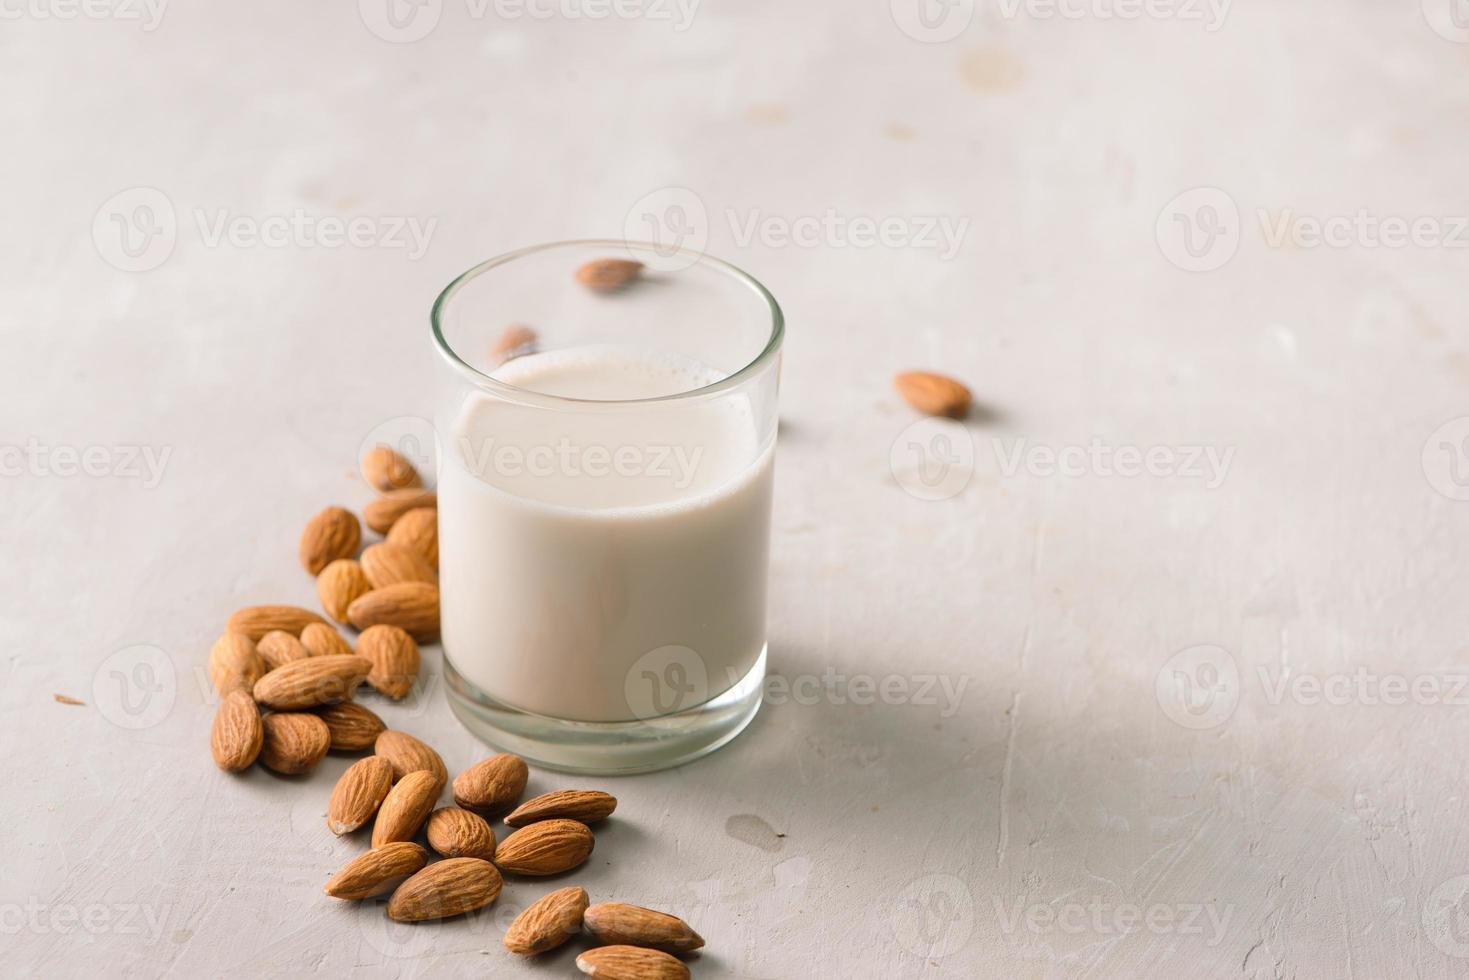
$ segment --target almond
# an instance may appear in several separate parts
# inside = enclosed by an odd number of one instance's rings
[[[422,487],[421,478],[411,463],[401,454],[389,446],[377,445],[363,456],[360,465],[361,471],[370,486],[379,492]]]
[[[509,360],[535,352],[537,336],[534,330],[522,324],[512,324],[503,330],[490,350],[489,359],[492,365],[497,366]]]
[[[390,918],[399,921],[420,921],[450,917],[490,905],[498,896],[503,886],[502,878],[493,864],[477,858],[462,857],[443,860],[424,868],[399,886],[390,899],[387,911]]]
[[[324,721],[312,714],[300,713],[270,713],[262,719],[264,735],[259,761],[268,768],[280,773],[291,775],[306,772],[315,766],[326,753],[330,745],[330,734]]]
[[[256,645],[258,654],[267,673],[275,670],[289,662],[307,659],[311,654],[296,636],[282,630],[273,630],[264,635]]]
[[[384,624],[399,626],[420,642],[431,643],[439,639],[439,591],[436,586],[421,582],[404,582],[372,590],[352,601],[347,611],[347,619],[356,627],[364,630],[373,625]]]
[[[372,819],[392,788],[392,768],[383,758],[370,756],[357,761],[344,772],[335,786],[329,802],[327,824],[332,833],[340,836],[356,830]]]
[[[429,818],[426,831],[429,844],[436,851],[445,857],[476,857],[486,860],[493,860],[496,846],[496,838],[488,823],[478,815],[458,807],[446,807],[434,811]]]
[[[504,818],[506,824],[513,827],[519,827],[543,820],[561,818],[571,819],[590,824],[606,818],[616,809],[617,799],[606,792],[582,790],[562,790],[544,794],[525,802]]]
[[[261,716],[253,698],[245,690],[237,688],[227,691],[216,713],[211,734],[211,748],[215,764],[223,770],[233,772],[243,771],[252,765],[261,751],[264,734]]]
[[[426,865],[428,856],[424,848],[413,842],[392,842],[360,855],[351,861],[328,881],[324,889],[327,895],[340,899],[355,900],[365,899],[391,891]]]
[[[531,876],[541,876],[557,874],[579,866],[587,859],[593,850],[594,838],[588,827],[576,821],[563,819],[555,819],[535,823],[514,832],[498,845],[495,861],[501,870]]]
[[[442,784],[438,783],[433,773],[421,770],[407,774],[393,786],[377,811],[371,838],[373,848],[389,842],[411,840],[418,832],[433,809]]]
[[[255,681],[265,674],[265,666],[259,655],[253,640],[245,634],[232,632],[223,634],[214,644],[209,653],[209,672],[216,691],[222,696],[234,690],[252,691]]]
[[[387,533],[386,539],[388,543],[407,547],[417,552],[427,560],[432,567],[438,568],[438,556],[437,511],[435,507],[412,509],[399,519]]]
[[[386,725],[374,712],[354,702],[347,701],[317,709],[315,713],[326,723],[331,734],[331,749],[338,751],[357,751],[372,749],[378,735],[386,729]]]
[[[334,655],[308,658],[291,661],[268,673],[257,682],[254,688],[255,700],[277,710],[302,709],[349,699],[356,688],[366,677],[371,668],[371,663],[362,657]]]
[[[268,631],[281,630],[298,636],[309,623],[325,623],[319,615],[299,607],[286,605],[259,605],[240,609],[230,616],[225,631],[243,633],[253,641],[259,641]]]
[[[586,262],[576,270],[576,280],[583,285],[593,289],[605,291],[621,288],[637,278],[642,272],[643,264],[637,261],[614,258],[604,258]]]
[[[353,653],[351,646],[336,629],[322,623],[312,623],[301,632],[300,641],[310,656],[349,655]]]
[[[381,534],[386,534],[400,517],[414,509],[436,507],[436,496],[433,491],[420,488],[404,488],[385,492],[363,508],[363,518],[368,527]]]
[[[453,794],[456,802],[461,806],[489,816],[512,809],[523,793],[528,780],[528,767],[524,760],[512,754],[504,753],[487,758],[467,768],[456,777],[453,784]]]
[[[371,585],[358,561],[353,559],[339,559],[331,563],[318,575],[316,584],[318,596],[324,610],[335,620],[342,623],[348,622],[348,610],[354,601],[371,590]]]
[[[503,938],[503,943],[511,952],[523,955],[533,955],[545,952],[564,943],[580,930],[583,916],[589,902],[588,894],[582,887],[572,886],[551,892],[530,905],[511,923]]]
[[[406,733],[387,729],[377,737],[374,748],[375,754],[386,759],[393,768],[395,781],[400,780],[410,773],[421,770],[432,772],[441,789],[448,780],[447,770],[439,754],[424,742]]]
[[[581,973],[606,980],[689,980],[690,972],[685,964],[667,953],[655,950],[626,945],[613,945],[587,950],[576,957],[576,964]]]
[[[400,700],[411,691],[418,675],[420,664],[420,651],[412,637],[397,625],[378,624],[365,629],[358,639],[357,653],[371,662],[372,668],[366,680],[373,688],[394,700]]]
[[[438,585],[438,576],[433,567],[422,554],[410,547],[385,541],[371,546],[363,551],[360,561],[367,578],[374,589],[403,582],[421,582]]]
[[[913,407],[928,415],[961,418],[968,412],[972,400],[969,388],[952,378],[931,372],[911,371],[896,375],[894,381],[895,386],[904,399]]]
[[[647,947],[671,953],[685,953],[704,947],[704,940],[682,920],[675,916],[630,904],[610,902],[592,905],[585,910],[584,921],[586,929],[602,943]]]
[[[361,527],[356,517],[349,510],[336,506],[329,506],[311,518],[303,530],[299,543],[298,552],[301,563],[311,575],[316,575],[332,561],[343,558],[349,558],[355,555],[361,539]]]

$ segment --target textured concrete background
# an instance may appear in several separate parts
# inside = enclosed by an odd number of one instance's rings
[[[1041,2],[631,2],[601,20],[595,0],[512,3],[378,1],[128,4],[0,0],[0,215],[0,645],[5,847],[0,849],[0,972],[51,976],[570,975],[574,948],[535,965],[513,961],[498,942],[512,914],[560,883],[685,914],[710,942],[697,977],[1462,976],[1469,961],[1469,840],[1465,833],[1469,412],[1464,164],[1469,113],[1469,13],[1444,0],[1195,3]],[[442,925],[390,929],[380,908],[327,901],[320,885],[363,845],[330,836],[322,818],[342,757],[300,780],[216,772],[205,749],[213,705],[201,668],[228,612],[252,601],[315,602],[293,553],[301,522],[326,502],[365,503],[353,457],[380,424],[427,412],[434,375],[426,312],[439,287],[475,261],[530,242],[628,233],[706,246],[765,280],[789,314],[772,576],[771,699],[749,731],[717,756],[666,774],[606,781],[534,773],[532,790],[592,784],[623,800],[586,869],[555,883],[513,882],[487,913]],[[985,406],[965,427],[921,426],[889,389],[890,374],[916,365],[964,377]],[[426,696],[381,714],[437,746],[455,771],[486,753],[449,716],[429,647]]]

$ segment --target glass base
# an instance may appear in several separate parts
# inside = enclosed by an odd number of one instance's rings
[[[671,768],[709,754],[735,738],[753,720],[762,700],[767,654],[763,647],[754,667],[732,687],[716,697],[693,708],[646,720],[605,723],[569,721],[529,713],[499,702],[461,677],[446,655],[443,662],[449,706],[468,730],[490,746],[522,756],[527,762],[548,769],[581,774],[634,774]]]

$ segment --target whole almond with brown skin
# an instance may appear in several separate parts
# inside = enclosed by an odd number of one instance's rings
[[[209,656],[209,672],[216,691],[222,696],[234,690],[252,691],[254,684],[266,671],[265,666],[259,655],[254,642],[243,633],[225,633],[212,646]]]
[[[366,576],[373,588],[381,588],[401,582],[421,582],[438,585],[438,575],[425,557],[411,547],[385,541],[371,546],[364,550],[359,560]]]
[[[297,637],[282,630],[273,630],[264,635],[255,646],[267,673],[275,670],[289,662],[307,659],[311,654]]]
[[[275,709],[286,711],[313,707],[349,699],[359,684],[365,679],[371,668],[371,663],[362,657],[333,655],[291,661],[268,673],[256,683],[253,693],[257,702]]]
[[[428,842],[434,850],[445,857],[475,857],[487,860],[493,860],[496,848],[496,838],[488,823],[478,815],[458,807],[445,807],[434,811],[429,818],[426,830]]]
[[[643,264],[637,261],[614,258],[604,258],[586,262],[576,270],[576,280],[583,285],[596,290],[613,290],[623,287],[638,277],[642,272]]]
[[[300,607],[285,605],[260,605],[239,609],[228,618],[225,631],[243,633],[257,643],[268,631],[281,630],[297,636],[311,623],[325,623],[321,616]]]
[[[298,552],[301,563],[311,575],[317,575],[328,563],[341,558],[349,558],[355,555],[361,539],[361,527],[356,516],[346,509],[336,506],[329,506],[311,518],[303,530],[299,543]]]
[[[433,568],[438,568],[437,508],[418,508],[405,513],[386,534],[386,541],[391,544],[407,547],[417,552],[425,558]]]
[[[672,953],[686,953],[703,947],[705,943],[701,937],[679,917],[634,905],[614,902],[593,904],[585,910],[584,921],[586,929],[601,942],[607,944],[621,944],[653,948]]]
[[[387,842],[412,840],[431,813],[442,785],[435,778],[432,772],[419,770],[408,774],[398,781],[389,792],[377,812],[372,831],[372,846],[377,847]]]
[[[367,681],[374,689],[394,700],[400,700],[411,691],[417,679],[420,665],[420,651],[415,641],[405,630],[395,625],[379,624],[365,629],[358,638],[357,653],[373,663]]]
[[[935,373],[922,371],[910,371],[896,375],[894,381],[895,386],[904,399],[913,407],[928,415],[961,418],[968,412],[972,399],[969,389],[955,379]]]
[[[420,582],[403,582],[367,592],[352,602],[347,611],[348,620],[359,629],[364,630],[374,625],[385,624],[399,626],[419,642],[430,643],[438,640],[440,631],[439,608],[439,591],[436,586]]]
[[[359,562],[354,559],[339,559],[329,564],[318,576],[316,582],[318,596],[324,610],[337,622],[344,623],[349,622],[348,611],[354,601],[371,590],[371,585]]]
[[[364,853],[351,861],[327,882],[324,891],[331,897],[349,900],[360,900],[389,892],[426,865],[428,856],[424,848],[414,842],[392,842]]]
[[[361,472],[371,487],[380,492],[421,487],[421,479],[415,468],[405,457],[389,446],[378,445],[363,456],[361,462]]]
[[[490,350],[489,359],[492,365],[497,366],[511,359],[535,352],[537,336],[534,330],[522,324],[512,324],[503,330]]]
[[[503,886],[502,878],[493,864],[477,858],[463,857],[443,860],[424,868],[399,886],[390,899],[387,911],[390,918],[399,921],[421,921],[450,917],[490,905],[498,896]]]
[[[525,802],[504,818],[504,822],[511,827],[520,827],[543,820],[560,818],[571,819],[590,824],[606,818],[616,809],[617,799],[606,792],[582,790],[562,790],[543,794]]]
[[[535,823],[515,831],[498,844],[495,861],[500,870],[531,876],[541,876],[557,874],[579,866],[587,859],[593,850],[594,840],[592,833],[586,825],[573,820],[555,819]]]
[[[582,887],[570,886],[549,893],[527,907],[510,925],[503,938],[503,943],[511,952],[523,955],[535,955],[560,946],[580,930],[584,913],[589,903],[589,896]]]
[[[386,725],[374,712],[355,702],[347,701],[319,708],[315,712],[328,726],[331,736],[331,749],[338,751],[359,751],[372,749],[379,734],[386,730]]]
[[[513,808],[524,791],[529,777],[527,763],[517,755],[502,753],[480,761],[461,772],[453,782],[453,796],[459,805],[487,816],[492,816]]]
[[[414,509],[436,507],[436,495],[433,491],[420,488],[404,488],[386,492],[366,505],[363,510],[363,518],[368,527],[381,534],[386,534],[400,517]]]
[[[263,742],[258,761],[268,768],[280,773],[291,775],[302,773],[312,769],[326,753],[330,745],[330,734],[325,722],[313,714],[276,712],[263,716]]]
[[[394,730],[386,730],[377,737],[374,748],[375,754],[386,759],[393,768],[395,781],[400,780],[412,772],[423,770],[433,773],[441,789],[448,780],[447,770],[439,754],[424,742],[409,734]]]
[[[226,693],[216,713],[211,734],[211,749],[216,765],[223,770],[233,772],[243,771],[252,765],[260,753],[264,736],[264,729],[258,708],[250,694],[237,688]]]
[[[312,623],[301,632],[300,641],[310,656],[351,655],[353,651],[350,645],[335,628],[321,623]]]
[[[689,980],[690,972],[685,964],[669,954],[656,950],[627,945],[612,945],[588,950],[577,956],[576,964],[581,973],[606,980]]]
[[[340,836],[355,831],[374,817],[393,785],[391,766],[384,760],[374,755],[357,761],[342,774],[333,790],[328,807],[327,824],[332,833]]]

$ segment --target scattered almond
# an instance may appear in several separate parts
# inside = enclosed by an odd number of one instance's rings
[[[53,693],[53,700],[57,703],[74,706],[85,706],[86,702],[82,700],[68,695],[57,693]]]
[[[332,833],[340,836],[356,830],[372,819],[392,788],[392,768],[383,758],[370,756],[357,761],[344,772],[336,784],[329,802],[327,824]]]
[[[306,772],[315,766],[326,753],[330,745],[330,734],[325,722],[313,714],[299,713],[271,713],[263,717],[263,742],[258,758],[263,765],[277,772],[290,775]]]
[[[374,590],[402,582],[420,582],[438,585],[438,576],[434,568],[421,553],[408,546],[385,541],[371,546],[363,551],[360,560],[364,573]]]
[[[589,903],[588,893],[582,887],[572,886],[551,892],[530,905],[511,923],[503,938],[503,943],[511,952],[523,955],[535,955],[560,946],[580,930],[584,913]]]
[[[405,457],[389,446],[378,445],[365,454],[361,461],[361,472],[371,487],[380,492],[421,487],[421,479],[415,468]]]
[[[334,655],[314,657],[291,661],[268,673],[257,682],[253,693],[257,702],[278,710],[293,710],[318,706],[348,699],[370,671],[372,665],[363,657]]]
[[[581,973],[606,980],[689,980],[690,972],[685,964],[669,954],[656,950],[626,945],[615,945],[590,949],[578,955],[576,964]]]
[[[399,626],[419,642],[431,643],[438,639],[440,630],[439,609],[439,590],[436,586],[421,582],[403,582],[370,591],[352,601],[347,610],[347,619],[356,627],[364,630],[373,625],[386,624]]]
[[[307,659],[311,654],[297,637],[282,630],[273,630],[264,635],[256,645],[257,653],[267,673],[275,670],[289,662]]]
[[[318,596],[324,610],[335,620],[342,623],[348,622],[348,610],[354,601],[371,590],[371,586],[359,562],[353,559],[339,559],[329,564],[318,576],[316,582]]]
[[[492,861],[495,855],[496,839],[493,831],[485,820],[478,815],[458,807],[445,807],[434,811],[429,817],[426,833],[429,844],[437,852],[445,857],[475,857]]]
[[[319,623],[312,623],[301,632],[300,641],[310,656],[349,655],[353,653],[351,646],[334,627]]]
[[[913,407],[928,415],[961,418],[968,412],[972,399],[969,389],[957,380],[940,374],[922,371],[909,371],[896,375],[894,381],[895,386],[904,399]]]
[[[534,353],[536,349],[537,336],[534,330],[522,324],[512,324],[503,330],[492,347],[489,355],[490,365],[497,366],[516,357]]]
[[[576,280],[583,285],[596,290],[611,290],[623,287],[638,277],[642,272],[643,264],[637,261],[613,258],[604,258],[586,262],[576,270]]]
[[[428,866],[405,881],[393,894],[387,908],[388,916],[397,921],[420,921],[450,917],[490,905],[498,896],[503,886],[502,878],[493,864],[477,858],[463,857],[447,859]]]
[[[411,487],[387,491],[364,507],[363,518],[368,527],[379,533],[386,534],[400,517],[414,509],[436,507],[436,496],[434,491]]]
[[[530,876],[542,876],[556,874],[575,868],[584,862],[593,851],[594,841],[592,833],[585,825],[573,820],[555,819],[535,823],[515,831],[498,845],[495,861],[501,870]]]
[[[617,799],[606,792],[582,790],[561,790],[540,795],[522,804],[503,819],[510,827],[520,827],[543,820],[562,818],[571,819],[590,824],[606,818],[616,809]]]
[[[360,900],[389,892],[426,865],[428,856],[424,848],[413,842],[392,842],[359,855],[340,870],[325,886],[326,894],[339,899]]]
[[[377,811],[371,838],[373,848],[390,842],[412,840],[432,811],[442,784],[438,783],[433,773],[421,770],[407,774],[393,786]]]
[[[298,552],[301,563],[311,575],[316,575],[332,561],[342,558],[349,558],[355,555],[361,539],[361,527],[356,517],[349,510],[336,506],[329,506],[311,518],[303,530],[299,543]]]
[[[529,776],[527,764],[519,757],[506,752],[480,761],[461,772],[453,782],[453,795],[458,805],[491,817],[512,808],[524,792]]]
[[[375,742],[374,750],[375,754],[386,759],[393,768],[395,781],[400,780],[412,772],[422,770],[432,772],[441,789],[448,780],[447,770],[439,754],[425,743],[413,736],[400,731],[387,730],[379,734]]]
[[[235,688],[226,692],[216,714],[211,735],[211,749],[215,763],[222,770],[236,772],[248,769],[260,754],[264,733],[261,716],[253,699],[246,690]]]
[[[358,638],[357,651],[359,655],[369,660],[373,666],[366,681],[376,690],[394,700],[400,700],[411,691],[417,679],[420,665],[420,651],[412,637],[399,626],[380,624],[366,628]]]
[[[417,552],[427,560],[431,567],[438,568],[437,507],[425,507],[409,511],[396,521],[386,535],[386,541],[391,544],[407,547]]]
[[[386,729],[386,725],[374,712],[352,701],[345,701],[317,709],[315,713],[326,723],[331,734],[331,749],[338,751],[359,751],[373,748],[376,738]]]
[[[585,910],[584,921],[586,929],[602,943],[647,947],[671,953],[686,953],[705,946],[702,937],[678,917],[631,904],[610,902],[592,905]]]
[[[281,630],[298,636],[309,623],[326,623],[319,615],[303,608],[286,605],[261,605],[243,608],[230,615],[226,625],[226,632],[243,633],[253,641],[259,641],[268,631]]]
[[[254,684],[265,672],[265,666],[258,653],[254,641],[242,633],[225,633],[212,646],[209,656],[209,674],[216,690],[221,696],[227,694],[232,690],[252,691]]]

